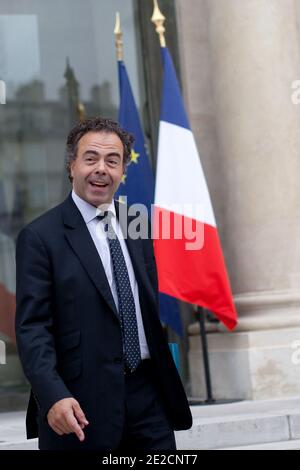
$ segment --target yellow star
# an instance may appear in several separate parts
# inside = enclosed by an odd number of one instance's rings
[[[141,155],[138,153],[136,153],[134,149],[132,149],[131,154],[131,164],[132,162],[137,164],[138,162],[138,157]]]
[[[122,184],[125,184],[127,176],[126,174],[123,174],[121,181]]]

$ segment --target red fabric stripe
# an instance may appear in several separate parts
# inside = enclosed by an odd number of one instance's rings
[[[15,328],[14,326],[15,318],[16,302],[15,295],[9,292],[4,285],[0,283],[0,332],[11,338],[14,343],[16,341],[15,334]]]
[[[212,311],[229,329],[233,329],[237,322],[237,315],[233,300],[229,281],[218,235],[217,229],[211,226],[156,207],[155,211],[154,232],[154,245],[159,278],[159,291],[196,305],[204,307]],[[174,223],[178,227],[183,219],[186,227],[192,222],[198,234],[203,234],[203,246],[196,250],[186,250],[186,243],[191,243],[190,232],[185,232],[180,239],[174,239]],[[163,239],[162,229],[167,224],[157,223],[162,214],[164,218],[170,216],[171,238]]]

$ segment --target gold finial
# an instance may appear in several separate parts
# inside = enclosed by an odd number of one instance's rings
[[[164,32],[165,34],[165,30],[164,23],[166,18],[165,17],[161,12],[159,8],[157,0],[153,0],[154,2],[154,9],[153,14],[151,20],[155,25],[156,27],[156,32],[159,34],[160,44],[161,47],[166,47],[166,42]]]
[[[115,42],[117,55],[117,59],[118,61],[122,61],[123,59],[123,34],[121,28],[121,26],[120,15],[118,11],[116,14],[116,20],[114,32],[115,36]]]

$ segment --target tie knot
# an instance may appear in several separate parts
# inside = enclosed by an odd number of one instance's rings
[[[107,217],[108,213],[108,211],[105,211],[101,213],[102,214],[97,215],[97,219],[101,221],[106,217]]]
[[[97,218],[100,221],[104,224],[104,227],[105,231],[108,231],[108,228],[111,227],[112,227],[111,221],[113,216],[113,213],[110,211],[104,211],[104,212],[98,215]]]
[[[101,213],[102,214],[97,215],[97,219],[101,221],[110,222],[113,216],[113,213],[110,211],[105,211]]]

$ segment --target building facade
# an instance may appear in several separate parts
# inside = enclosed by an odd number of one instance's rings
[[[298,178],[300,171],[300,132],[298,124],[300,108],[292,99],[293,83],[300,78],[300,1],[288,0],[162,0],[158,3],[166,17],[166,36],[181,83],[187,109],[198,146],[212,200],[240,322],[234,332],[228,334],[219,323],[207,321],[208,341],[214,397],[218,399],[255,399],[298,395],[300,391],[300,370],[298,350],[300,346],[300,253],[297,242],[300,217]],[[153,5],[150,0],[57,0],[50,2],[43,0],[0,0],[0,79],[6,83],[6,104],[0,104],[0,321],[1,339],[6,343],[6,365],[0,363],[0,386],[16,387],[25,383],[13,343],[12,319],[15,306],[15,280],[14,249],[16,236],[23,225],[61,201],[70,189],[64,169],[65,138],[71,125],[78,119],[74,99],[80,99],[88,115],[104,115],[117,118],[119,100],[113,31],[116,11],[120,11],[124,35],[125,59],[148,141],[154,170],[158,128],[161,73],[158,38],[150,21]],[[186,335],[182,343],[183,374],[189,395],[206,397],[198,324],[193,323],[192,306],[182,305],[182,314]]]
[[[209,324],[208,342],[211,364],[212,388],[216,399],[256,399],[295,396],[300,393],[299,341],[300,337],[300,260],[298,239],[300,216],[298,175],[300,171],[300,132],[299,123],[300,109],[293,98],[293,83],[300,78],[300,2],[291,0],[190,0],[186,2],[178,0],[176,4],[182,81],[190,118],[197,140],[212,199],[239,317],[239,325],[233,333],[226,333],[221,325]],[[197,325],[191,325],[190,330],[190,368],[193,394],[205,396],[205,390]]]

